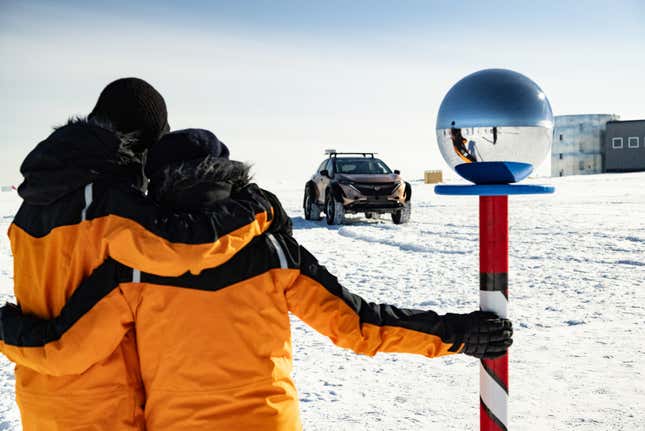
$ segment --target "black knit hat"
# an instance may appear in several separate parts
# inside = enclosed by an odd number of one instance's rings
[[[190,161],[202,159],[208,156],[216,158],[229,159],[229,150],[225,144],[220,141],[212,132],[204,129],[185,129],[172,132],[165,135],[153,146],[148,153],[145,169],[146,177],[151,178],[164,170],[168,166]]]
[[[167,109],[164,99],[157,90],[145,81],[137,78],[121,78],[107,85],[101,93],[95,107],[89,115],[90,119],[109,122],[116,131],[123,133],[136,133],[141,145],[137,146],[136,150],[142,151],[151,146],[158,140],[161,135],[168,132],[169,128],[167,120]]]

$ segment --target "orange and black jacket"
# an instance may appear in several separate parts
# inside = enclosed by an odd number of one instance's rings
[[[451,139],[453,143],[453,148],[456,154],[461,158],[463,162],[468,163],[478,162],[475,155],[470,153],[466,147],[467,140],[463,136],[461,130],[456,128],[451,128]]]
[[[457,352],[456,335],[443,317],[431,311],[401,309],[389,305],[370,303],[345,289],[334,276],[288,234],[275,232],[258,236],[225,263],[195,275],[186,273],[178,277],[164,277],[132,269],[108,259],[76,290],[57,318],[49,320],[33,318],[14,306],[1,310],[5,352],[10,349],[12,360],[46,368],[62,367],[73,373],[91,367],[100,357],[89,340],[99,339],[112,346],[117,345],[125,332],[124,328],[134,324],[142,377],[146,394],[145,419],[148,430],[236,430],[291,431],[301,429],[296,389],[291,377],[292,353],[289,311],[340,346],[362,354],[373,355],[379,352],[403,352],[435,357]],[[61,352],[58,356],[49,356],[49,352]]]
[[[130,151],[131,139],[119,136],[104,126],[77,120],[58,129],[30,153],[21,167],[25,180],[18,190],[24,200],[9,230],[14,263],[14,286],[16,299],[22,311],[31,315],[49,319],[59,315],[79,284],[108,258],[149,273],[175,277],[187,272],[198,273],[204,268],[221,265],[270,226],[274,211],[263,193],[256,185],[250,185],[206,210],[183,213],[159,207],[130,184],[141,183],[141,161]],[[65,338],[64,346],[25,348],[0,343],[0,351],[16,362],[16,398],[25,430],[144,429],[143,410],[144,397],[132,319],[124,318],[95,333],[93,337]],[[125,315],[130,311],[126,303],[117,301],[113,292],[104,298],[107,315]],[[90,350],[93,361],[67,358],[67,351],[84,348]],[[89,315],[81,320],[89,327],[95,327]],[[108,329],[116,329],[120,334],[117,341]]]

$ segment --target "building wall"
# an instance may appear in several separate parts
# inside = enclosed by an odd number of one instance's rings
[[[591,114],[587,115],[568,115],[555,117],[553,147],[552,145],[551,170],[551,176],[560,176],[599,173],[604,171],[604,163],[603,144],[605,140],[606,125],[608,121],[618,120],[618,116],[611,114]]]
[[[634,121],[614,121],[607,124],[606,136],[604,148],[605,156],[605,172],[612,172],[645,171],[645,120],[638,120]]]

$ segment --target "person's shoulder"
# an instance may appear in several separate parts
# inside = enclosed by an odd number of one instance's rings
[[[160,205],[135,187],[122,184],[112,184],[104,182],[97,182],[93,187],[94,201],[88,213],[88,220],[104,217],[116,217],[126,223],[134,222],[142,228],[155,235],[176,243],[196,244],[214,242],[221,236],[220,225],[212,213],[196,212],[187,212]]]
[[[219,238],[254,224],[262,219],[259,214],[264,213],[271,214],[271,205],[256,187],[248,187],[231,197],[220,201],[211,207],[192,210],[172,208],[157,203],[133,187],[105,183],[95,186],[98,198],[90,213],[91,217],[114,215],[134,221],[147,230],[172,242],[179,242],[189,244],[199,244],[213,242]]]
[[[273,215],[273,222],[268,232],[285,234],[291,236],[293,232],[293,226],[292,221],[283,206],[278,197],[273,193],[256,185],[258,191],[266,200],[272,209]]]
[[[261,188],[255,183],[250,183],[232,192],[229,199],[230,200],[242,202],[253,202],[261,206],[266,209],[270,208],[272,202],[270,201],[266,191]]]
[[[147,218],[155,218],[172,213],[160,206],[146,196],[144,192],[132,185],[113,183],[106,181],[97,181],[91,185],[93,204],[92,218],[109,215],[114,215],[138,219],[142,217]]]
[[[147,197],[144,191],[131,184],[117,183],[103,180],[92,183],[92,186],[94,193],[98,199],[113,200],[126,200],[129,202],[145,206],[150,206],[159,207],[156,203]]]

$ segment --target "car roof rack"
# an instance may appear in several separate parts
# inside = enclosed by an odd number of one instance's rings
[[[327,150],[326,149],[325,154],[330,156],[331,158],[335,158],[339,155],[361,155],[364,157],[368,157],[374,158],[374,155],[379,153],[371,152],[337,152],[334,150]]]

